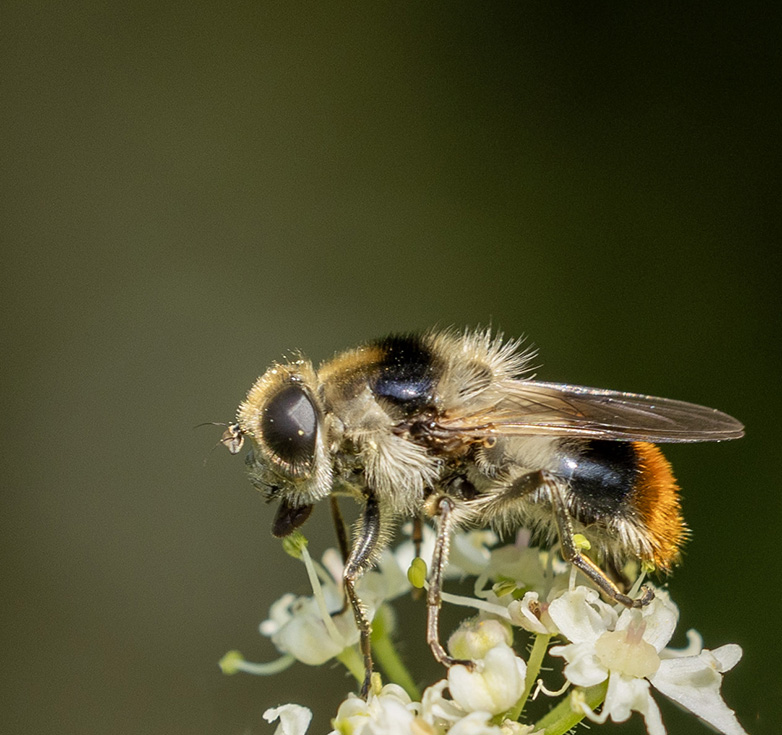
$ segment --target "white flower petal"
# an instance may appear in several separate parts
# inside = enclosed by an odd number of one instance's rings
[[[397,685],[389,684],[384,686],[378,694],[371,693],[367,702],[352,693],[340,706],[333,722],[337,733],[351,733],[355,735],[398,735],[399,733],[410,732],[411,726],[415,718],[414,708],[408,695]]]
[[[732,710],[726,705],[721,696],[720,691],[722,680],[721,671],[726,670],[736,663],[736,652],[733,646],[722,646],[717,657],[707,650],[702,651],[698,656],[686,657],[663,660],[658,671],[650,680],[655,688],[663,694],[700,718],[725,735],[747,735]]]
[[[719,664],[718,670],[723,673],[733,668],[742,658],[743,652],[740,646],[736,644],[727,644],[711,651],[712,655]]]
[[[443,693],[448,686],[448,681],[443,679],[426,689],[423,694],[420,709],[420,716],[424,721],[433,726],[444,729],[464,716],[465,712],[451,701],[444,698]]]
[[[452,656],[459,659],[475,660],[484,658],[491,649],[501,644],[510,646],[512,642],[512,635],[508,625],[491,618],[483,619],[475,617],[464,621],[459,627],[449,638],[447,648]]]
[[[646,711],[638,710],[643,714],[648,734],[651,735],[666,735],[666,729],[664,725],[658,705],[654,700],[650,694],[646,701]]]
[[[608,671],[598,660],[593,643],[581,643],[553,647],[548,651],[551,655],[564,657],[567,663],[563,672],[567,680],[577,686],[589,687],[604,681],[608,676]]]
[[[615,625],[617,618],[616,612],[600,600],[596,591],[585,587],[579,586],[555,599],[549,605],[548,613],[555,624],[565,637],[573,643],[593,642],[603,633],[610,629]]]
[[[271,605],[269,611],[269,618],[259,625],[259,630],[262,635],[270,637],[280,630],[292,617],[291,609],[297,598],[291,593],[286,593]]]
[[[354,693],[350,693],[344,701],[340,704],[335,721],[345,721],[357,717],[367,717],[369,713],[367,702]]]
[[[648,702],[650,697],[649,684],[646,680],[628,677],[620,673],[612,673],[609,679],[609,684],[603,708],[603,714],[607,713],[614,722],[625,722],[634,710],[644,713],[649,709]]]
[[[288,593],[270,606],[269,617],[259,625],[260,633],[271,638],[278,650],[308,665],[319,665],[338,655],[344,648],[357,642],[359,635],[352,609],[338,615],[332,615],[343,607],[344,597],[341,585],[343,563],[338,553],[333,548],[324,552],[322,565],[312,562],[307,554],[305,558],[314,592],[314,597],[297,597]],[[364,575],[358,584],[358,592],[370,621],[383,602],[407,591],[410,587],[405,571],[390,552],[386,552],[377,568]]]
[[[304,735],[312,718],[312,713],[308,708],[293,704],[288,704],[273,708],[268,709],[263,713],[263,717],[267,722],[272,723],[279,718],[280,722],[275,731],[275,735]]]
[[[478,668],[473,671],[462,665],[452,666],[448,673],[449,690],[454,701],[467,712],[483,711],[495,715],[506,711],[518,701],[524,688],[527,664],[517,656],[509,646],[502,644],[490,650],[478,664]]]
[[[486,712],[472,712],[462,718],[451,727],[448,731],[448,735],[503,735],[501,727],[490,724],[491,715]]]
[[[584,700],[582,690],[574,690],[571,694],[571,706],[576,709],[581,708],[584,713],[590,720],[599,724],[605,723],[609,718],[615,722],[623,722],[630,718],[633,711],[641,713],[644,717],[649,735],[667,735],[660,714],[659,709],[650,694],[649,685],[646,680],[629,677],[619,673],[612,673],[609,682],[605,700],[599,714],[592,711]]]
[[[526,592],[522,599],[510,602],[507,609],[512,623],[521,627],[528,631],[536,634],[547,635],[560,633],[548,612],[548,604],[539,602],[539,592],[533,591]]]
[[[390,698],[382,703],[382,706],[373,715],[362,731],[362,735],[396,735],[410,731],[415,715],[398,699]]]
[[[463,574],[478,576],[487,566],[490,559],[490,553],[487,547],[496,543],[497,537],[494,532],[486,530],[475,530],[467,532],[459,532],[455,533],[452,540],[449,566],[453,565]]]
[[[332,621],[340,637],[338,640],[333,639],[327,630],[314,598],[297,598],[292,616],[272,637],[272,641],[281,653],[288,653],[307,665],[318,665],[337,655],[348,645],[355,643],[359,636],[353,615],[350,610],[333,618]]]

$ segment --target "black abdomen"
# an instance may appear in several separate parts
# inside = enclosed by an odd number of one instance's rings
[[[571,512],[584,523],[618,515],[627,505],[627,498],[637,484],[639,473],[639,464],[637,451],[632,443],[600,440],[590,440],[586,443],[576,445],[562,456],[559,475],[569,482],[570,495],[573,506]]]

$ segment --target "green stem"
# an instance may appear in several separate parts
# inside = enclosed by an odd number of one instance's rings
[[[401,686],[414,701],[421,701],[421,694],[413,679],[396,650],[390,636],[390,610],[384,605],[378,611],[373,620],[371,640],[372,650],[375,657],[385,673],[388,680]]]
[[[518,721],[535,683],[539,675],[541,666],[547,650],[551,635],[541,634],[536,636],[527,664],[527,669],[525,681],[525,686],[521,697],[514,707],[508,714],[508,719],[514,721]]]
[[[567,696],[553,709],[535,724],[534,730],[543,730],[545,735],[564,735],[585,717],[583,711],[574,711],[571,706],[571,697]],[[587,705],[593,710],[604,701],[608,686],[608,680],[583,690],[582,691]]]
[[[364,667],[363,660],[358,651],[354,646],[349,646],[344,649],[335,657],[339,662],[343,664],[359,683],[363,682],[364,678]]]

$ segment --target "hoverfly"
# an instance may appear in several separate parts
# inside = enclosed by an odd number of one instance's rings
[[[434,331],[419,335],[392,335],[338,355],[317,368],[304,358],[273,366],[255,382],[222,439],[232,453],[239,452],[246,438],[252,445],[246,460],[250,479],[269,501],[279,502],[271,533],[282,538],[304,524],[317,501],[329,497],[336,515],[336,496],[351,496],[363,506],[352,547],[345,549],[344,591],[357,619],[366,671],[364,694],[373,668],[369,644],[370,625],[355,589],[357,579],[373,565],[401,519],[433,519],[438,529],[429,580],[427,640],[436,659],[447,666],[455,664],[438,639],[440,596],[451,531],[458,527],[492,527],[503,532],[526,526],[544,542],[560,542],[562,555],[609,597],[627,606],[641,607],[653,599],[647,586],[633,600],[600,568],[634,559],[667,573],[676,564],[688,532],[681,515],[678,484],[656,443],[719,441],[740,438],[744,429],[736,419],[710,408],[671,399],[527,379],[531,354],[487,331]],[[583,531],[590,539],[596,562],[578,548],[573,534]]]

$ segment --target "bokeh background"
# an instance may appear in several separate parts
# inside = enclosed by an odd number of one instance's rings
[[[272,514],[244,478],[242,462],[218,447],[220,427],[192,428],[201,421],[228,421],[254,378],[287,350],[299,347],[315,360],[388,331],[487,323],[538,345],[542,378],[654,393],[716,406],[745,420],[748,436],[738,443],[671,447],[694,537],[670,587],[682,610],[681,631],[696,626],[710,647],[738,641],[746,656],[724,682],[725,695],[750,733],[776,732],[780,718],[780,491],[779,312],[780,242],[779,14],[772,3],[626,6],[487,3],[43,2],[3,4],[0,49],[2,81],[0,203],[3,402],[1,731],[8,733],[272,733],[260,716],[266,707],[293,700],[316,710],[312,733],[323,732],[350,683],[339,669],[296,667],[274,678],[224,677],[216,664],[225,651],[239,647],[253,661],[277,655],[256,627],[282,592],[308,590],[303,570],[268,535]],[[403,603],[409,655],[425,661],[422,607]],[[316,552],[333,541],[323,512],[307,526]],[[662,702],[671,733],[707,730]],[[639,716],[614,732],[643,733]]]

